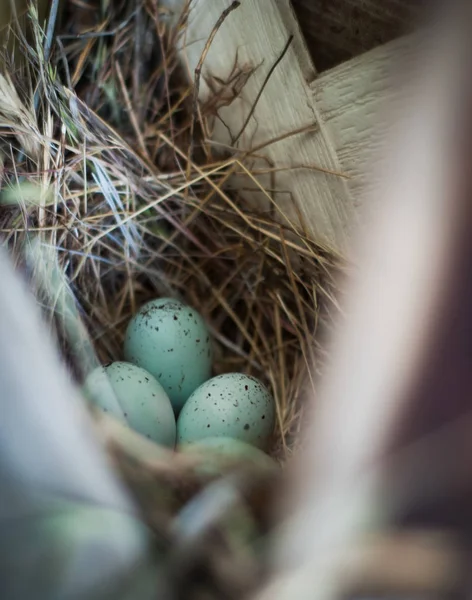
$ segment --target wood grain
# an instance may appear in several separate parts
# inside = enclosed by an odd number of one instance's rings
[[[353,204],[345,179],[308,168],[295,167],[319,166],[332,171],[341,171],[341,167],[331,141],[329,131],[325,131],[312,97],[309,82],[315,78],[316,74],[288,0],[272,1],[270,10],[255,0],[243,0],[240,7],[229,15],[218,31],[204,61],[199,96],[202,104],[210,99],[215,90],[207,83],[216,80],[225,81],[235,65],[244,68],[254,69],[239,97],[228,105],[218,108],[218,119],[214,119],[211,136],[214,141],[230,146],[245,121],[270,69],[277,60],[290,35],[294,36],[291,46],[272,74],[235,149],[249,150],[290,132],[315,125],[320,131],[295,135],[268,146],[259,152],[265,159],[250,161],[250,168],[263,168],[294,169],[278,172],[274,178],[260,177],[261,185],[277,189],[274,198],[285,217],[300,225],[293,202],[298,204],[311,232],[320,242],[339,249],[344,246],[348,225],[352,222]],[[192,5],[186,38],[182,52],[191,78],[214,25],[223,11],[231,3],[226,0],[197,0]],[[268,208],[263,193],[255,191],[251,195],[261,208]],[[240,178],[234,185],[247,188],[248,182]]]
[[[392,70],[409,52],[410,38],[406,37],[386,44],[320,75],[310,57],[289,0],[242,0],[240,7],[230,12],[215,34],[214,25],[231,4],[230,0],[194,0],[181,50],[190,78],[195,78],[195,69],[201,63],[199,82],[199,98],[201,106],[206,107],[218,96],[226,98],[213,111],[208,136],[217,149],[236,152],[258,149],[257,156],[245,161],[248,167],[258,171],[257,182],[242,176],[234,177],[230,184],[239,189],[262,210],[268,210],[270,204],[261,189],[269,189],[282,217],[299,226],[306,225],[309,232],[319,243],[343,251],[356,218],[356,208],[362,201],[369,171],[366,167],[378,152],[386,121],[380,112],[396,91]],[[266,85],[265,81],[291,35],[294,39],[287,52],[274,69]],[[237,88],[237,73],[245,73],[245,85]],[[289,136],[291,132],[312,126],[312,131]],[[260,174],[271,169],[277,171],[275,175]],[[264,145],[275,138],[280,139],[276,144]],[[248,121],[242,135],[237,135]],[[213,33],[211,45],[206,42]]]
[[[366,193],[376,184],[371,167],[382,149],[382,144],[391,121],[391,116],[388,111],[394,107],[394,103],[399,101],[403,89],[396,77],[397,67],[413,58],[415,45],[413,35],[400,38],[353,59],[325,73],[313,82],[312,86],[314,106],[316,105],[325,128],[330,134],[334,149],[344,172],[350,176],[348,184],[357,206],[361,202]]]

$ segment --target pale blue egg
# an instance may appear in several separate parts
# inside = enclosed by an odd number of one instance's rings
[[[175,413],[178,413],[186,401],[196,388],[211,377],[212,359],[212,346],[209,331],[203,319],[196,310],[176,300],[170,299],[157,299],[144,305],[129,323],[126,333],[124,347],[124,355],[126,360],[147,369],[161,384],[171,400]]]
[[[131,428],[154,442],[174,448],[176,439],[176,422],[170,399],[161,385],[149,372],[135,365],[125,362],[114,362],[109,365],[95,369],[87,378],[83,388],[85,396],[105,412],[113,416]]]
[[[193,442],[183,443],[177,448],[180,452],[194,456],[202,456],[202,462],[198,466],[198,472],[213,476],[224,473],[229,469],[245,464],[252,465],[261,469],[272,470],[279,468],[278,463],[267,454],[260,449],[240,440],[228,437],[210,437]]]
[[[210,437],[227,437],[234,438],[261,448],[265,447],[274,429],[276,413],[274,400],[267,388],[256,378],[239,373],[229,373],[212,378],[203,384],[193,393],[184,406],[177,421],[177,437],[180,444],[192,442]]]

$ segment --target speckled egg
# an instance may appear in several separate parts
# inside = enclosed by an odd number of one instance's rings
[[[179,443],[193,442],[209,437],[227,437],[234,438],[261,448],[265,447],[273,431],[275,422],[275,404],[271,395],[265,386],[255,378],[239,373],[231,373],[214,377],[197,388],[185,404],[179,416],[177,424],[177,435]]]
[[[173,299],[159,299],[146,303],[130,322],[125,336],[124,355],[126,360],[147,369],[162,385],[170,398],[175,414],[179,412],[185,402],[198,386],[211,377],[212,355],[212,346],[209,332],[204,321],[195,309]]]
[[[266,470],[274,470],[280,467],[278,463],[261,450],[243,441],[227,437],[212,437],[199,440],[194,442],[184,443],[177,448],[180,452],[194,456],[201,456],[202,460],[197,466],[198,472],[204,475],[217,476],[229,471],[234,467],[248,464]]]
[[[135,365],[125,362],[115,362],[103,367],[99,367],[90,373],[84,384],[84,395],[102,409],[147,438],[159,444],[171,447],[175,447],[176,433],[176,425],[174,413],[168,396],[158,381],[147,371]]]

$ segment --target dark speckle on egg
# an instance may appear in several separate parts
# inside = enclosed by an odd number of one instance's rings
[[[263,448],[272,432],[275,421],[275,404],[267,389],[256,379],[242,374],[229,374],[215,377],[204,384],[193,393],[180,413],[177,426],[179,443],[194,441],[208,437],[207,430],[210,424],[212,431],[212,436],[220,436],[236,438]],[[194,412],[197,405],[204,410],[200,413]]]
[[[125,338],[124,358],[133,357],[134,363],[146,369],[160,381],[169,395],[174,407],[175,412],[179,412],[183,404],[196,388],[211,377],[211,359],[210,336],[203,320],[195,310],[175,299],[167,298],[152,301],[143,306],[130,323]]]

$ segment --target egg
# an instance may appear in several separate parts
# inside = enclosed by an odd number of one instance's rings
[[[136,431],[156,443],[174,448],[176,439],[176,425],[174,413],[168,396],[162,386],[149,372],[135,365],[125,362],[114,362],[106,366],[99,367],[90,373],[85,382],[83,390],[85,397],[95,404],[105,412],[110,414]]]
[[[234,438],[261,448],[265,447],[273,431],[275,423],[275,402],[266,387],[256,378],[239,373],[231,373],[217,376],[209,380],[196,389],[184,406],[177,421],[177,438],[179,443],[193,442],[209,437],[227,437]]]
[[[211,437],[188,443],[184,443],[177,448],[180,452],[194,456],[198,455],[202,457],[202,462],[198,466],[198,472],[204,475],[214,476],[221,475],[233,467],[237,467],[242,464],[248,464],[262,469],[273,470],[278,468],[278,463],[261,450],[240,440],[235,439],[228,437]]]
[[[124,347],[124,355],[126,360],[146,369],[161,383],[168,395],[176,415],[196,388],[211,377],[212,359],[212,346],[209,332],[203,319],[196,310],[176,300],[170,299],[160,299],[149,302],[142,307],[129,323],[126,333]]]

